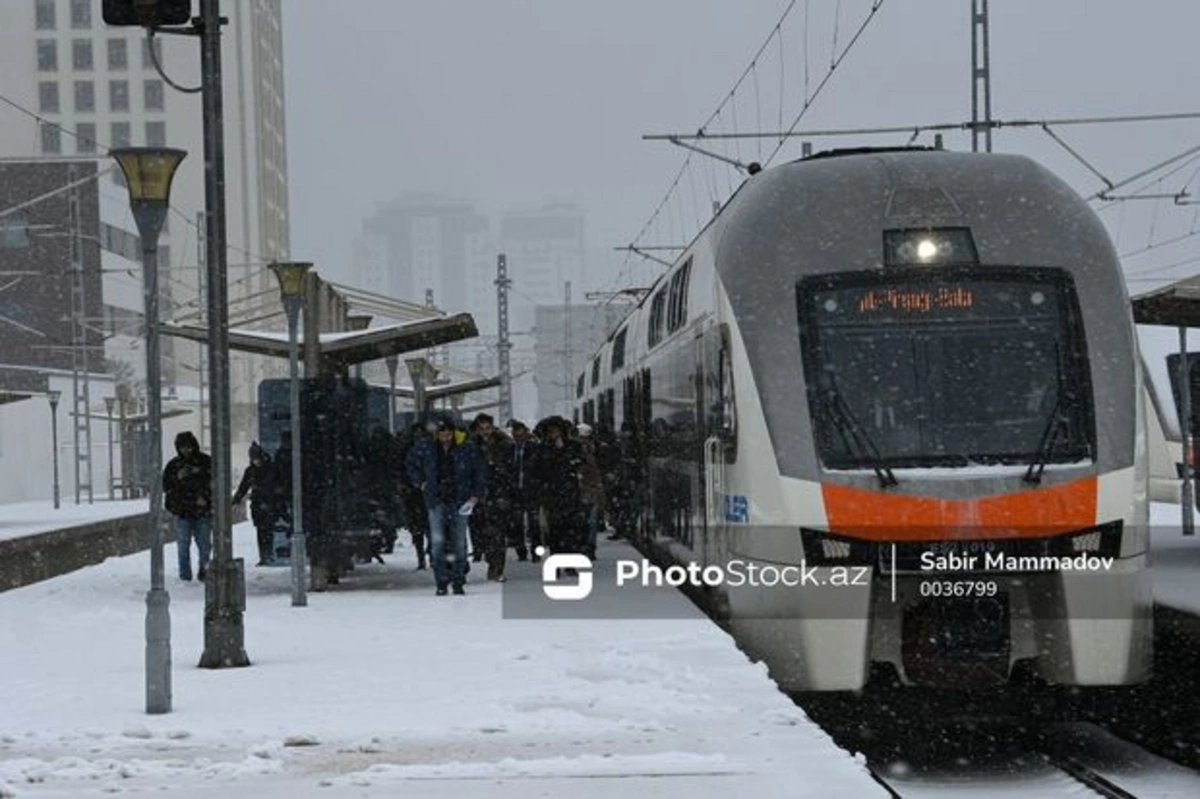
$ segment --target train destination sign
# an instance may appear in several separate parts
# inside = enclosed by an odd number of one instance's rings
[[[822,321],[846,321],[923,319],[1026,318],[1043,319],[1057,317],[1060,305],[1060,290],[1054,283],[1026,281],[972,280],[950,281],[935,281],[878,282],[865,285],[861,282],[816,291],[810,299]]]

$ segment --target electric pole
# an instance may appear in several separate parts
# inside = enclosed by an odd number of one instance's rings
[[[571,391],[574,384],[572,378],[572,341],[571,318],[571,281],[564,281],[564,325],[565,331],[564,342],[564,396],[565,414],[569,415],[572,402]]]
[[[211,443],[209,435],[210,421],[205,411],[207,379],[207,349],[204,343],[198,341],[198,369],[200,442],[202,447],[209,447],[211,452]],[[198,211],[196,215],[198,279],[198,298],[203,299],[206,295],[206,258],[207,242],[205,233],[206,229],[206,220],[204,211]]]
[[[986,152],[992,152],[992,120],[991,116],[988,17],[988,0],[972,0],[972,151],[978,153],[981,134],[984,141]],[[980,121],[980,105],[981,95],[982,99],[984,118]]]
[[[499,389],[499,412],[502,424],[513,415],[512,402],[510,352],[512,346],[509,337],[508,292],[512,282],[508,277],[505,253],[500,253],[497,260],[497,278],[495,282],[497,289],[498,313],[498,333],[497,352],[499,376],[501,381]]]
[[[89,505],[93,503],[91,442],[89,339],[86,312],[85,278],[82,255],[82,224],[80,204],[80,191],[77,185],[68,195],[71,320],[72,338],[73,406],[72,418],[74,459],[75,503],[80,504],[82,491],[86,489]],[[73,185],[79,181],[79,167],[73,164],[68,167],[68,183]]]

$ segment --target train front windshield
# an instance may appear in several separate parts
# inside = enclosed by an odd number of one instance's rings
[[[820,456],[827,469],[1073,462],[1092,456],[1095,439],[1089,371],[1081,319],[1071,279],[1063,270],[942,267],[836,274],[802,280],[798,287],[798,306],[808,399]]]

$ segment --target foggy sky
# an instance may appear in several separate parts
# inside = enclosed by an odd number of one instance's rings
[[[451,3],[398,0],[285,0],[284,19],[292,254],[335,276],[349,260],[360,223],[376,204],[410,191],[432,191],[472,201],[485,213],[526,209],[550,200],[576,201],[587,214],[587,247],[605,249],[630,242],[662,198],[686,153],[669,143],[641,141],[643,133],[695,131],[727,94],[787,5],[787,0],[460,0]],[[1194,0],[991,0],[992,117],[1000,119],[1158,113],[1200,109],[1200,61],[1195,54],[1200,8]],[[956,122],[970,120],[970,0],[887,0],[805,117],[800,129]],[[737,130],[786,128],[801,108],[806,51],[810,88],[824,75],[833,49],[832,14],[840,6],[837,49],[843,48],[871,5],[869,0],[801,0],[783,29],[783,60],[774,41],[739,94]],[[1200,142],[1200,121],[1060,129],[1054,130],[1105,176],[1117,181]],[[1194,209],[1141,201],[1104,212],[1123,252],[1191,228]],[[993,149],[1030,154],[1088,194],[1103,184],[1041,131],[995,131]],[[1198,237],[1130,259],[1126,269],[1159,277],[1194,272],[1198,264],[1162,270],[1195,251]],[[671,243],[694,234],[691,194],[671,220],[665,214],[642,243]],[[738,180],[729,168],[697,157],[693,180],[725,197]],[[813,140],[817,147],[903,144],[907,136]],[[762,157],[775,143],[742,142],[717,148],[746,160]],[[1165,181],[1159,191],[1177,191],[1193,173],[1199,160]],[[653,265],[640,265],[629,276],[636,284],[655,274]],[[968,134],[950,134],[948,148],[970,150]],[[798,140],[784,148],[774,164],[799,155]],[[626,256],[615,252],[604,266],[615,276]],[[719,125],[734,129],[727,109]],[[780,110],[780,74],[786,95]]]

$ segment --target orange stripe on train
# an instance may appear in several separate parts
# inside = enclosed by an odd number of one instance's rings
[[[1096,523],[1097,480],[1094,476],[1052,487],[1032,489],[1014,493],[962,500],[898,495],[822,483],[822,491],[830,532],[879,541],[917,541],[943,538],[966,539],[993,539],[1042,537],[1090,527]]]

